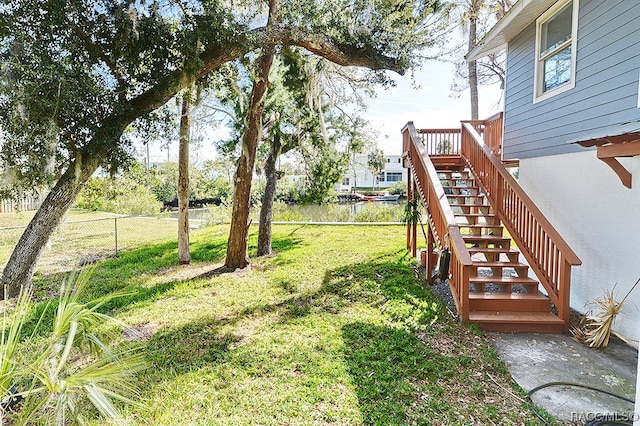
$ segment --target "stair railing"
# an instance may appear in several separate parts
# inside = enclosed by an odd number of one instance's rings
[[[462,155],[472,172],[480,183],[497,215],[513,238],[557,309],[559,318],[563,320],[568,328],[570,312],[569,305],[571,267],[582,264],[578,257],[518,184],[484,140],[470,123],[462,123]]]
[[[451,254],[449,284],[461,319],[465,322],[469,320],[469,278],[472,261],[455,218],[433,164],[429,158],[428,146],[437,147],[433,143],[425,146],[411,121],[402,129],[405,164],[409,169],[413,176],[425,208],[428,214],[428,222],[439,252],[448,246]]]
[[[420,140],[424,146],[425,150],[428,155],[460,155],[461,139],[461,128],[442,128],[440,129],[429,129],[428,131],[416,130]]]
[[[503,112],[500,112],[484,120],[483,139],[494,154],[500,159],[502,158],[502,142],[503,120]]]

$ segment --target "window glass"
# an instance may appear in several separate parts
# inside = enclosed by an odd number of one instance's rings
[[[398,182],[402,181],[402,173],[400,172],[387,172],[386,178],[387,176],[387,182]]]
[[[554,89],[570,81],[571,77],[571,67],[572,63],[571,52],[571,46],[567,46],[566,48],[547,58],[544,62],[544,70],[543,93]]]
[[[570,3],[561,10],[561,11],[548,21],[543,24],[541,28],[541,51],[540,56],[544,57],[552,51],[571,39],[572,21],[572,4]]]

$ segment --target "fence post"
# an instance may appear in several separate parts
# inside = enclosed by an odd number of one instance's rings
[[[118,216],[114,217],[114,221],[115,247],[115,257],[119,256],[118,255],[118,230],[117,217]]]

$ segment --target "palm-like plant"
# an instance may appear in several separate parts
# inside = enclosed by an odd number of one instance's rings
[[[136,392],[130,380],[132,374],[144,366],[141,353],[134,349],[113,349],[107,344],[113,337],[106,332],[105,323],[114,321],[111,317],[97,311],[99,307],[115,296],[111,296],[89,302],[81,302],[80,297],[92,271],[84,270],[63,283],[56,312],[53,318],[52,331],[40,337],[47,309],[41,316],[30,339],[20,342],[20,335],[30,306],[31,290],[22,291],[12,316],[5,315],[4,330],[0,354],[0,393],[24,398],[24,403],[13,419],[18,424],[32,424],[38,422],[61,425],[84,420],[81,414],[82,400],[88,400],[104,418],[115,420],[120,416],[114,401],[133,404],[131,397]],[[29,352],[41,354],[36,357],[20,356],[17,350],[23,346],[36,347]],[[95,331],[99,329],[104,329],[102,339]],[[19,386],[24,390],[14,393]]]
[[[402,221],[405,225],[417,226],[419,223],[421,228],[425,241],[429,241],[428,240],[422,219],[421,203],[420,199],[414,191],[413,197],[406,202],[404,210]]]

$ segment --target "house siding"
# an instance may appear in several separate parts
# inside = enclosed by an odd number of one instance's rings
[[[616,175],[589,150],[578,153],[524,159],[520,161],[519,183],[583,262],[581,266],[573,267],[571,271],[571,307],[583,313],[593,308],[592,301],[603,297],[603,290],[613,290],[616,300],[620,301],[638,279],[638,254],[640,250],[640,243],[637,238],[640,233],[640,219],[636,212],[640,211],[640,156],[622,160],[633,176],[632,190],[621,185]],[[637,288],[625,302],[614,323],[614,330],[630,339],[640,340],[640,293]]]
[[[337,191],[351,191],[354,186],[361,187],[374,187],[382,189],[390,187],[400,182],[407,182],[408,178],[407,171],[403,166],[401,156],[389,155],[385,155],[385,166],[381,173],[384,177],[384,180],[378,180],[368,166],[368,155],[364,154],[358,154],[352,159],[349,167],[343,177],[342,181],[337,183],[333,188]],[[389,173],[401,173],[400,180],[389,181]],[[348,180],[348,184],[344,182]]]
[[[616,0],[604,2],[597,0],[580,0],[578,24],[576,73],[575,87],[545,100],[533,104],[536,29],[535,22],[531,24],[509,43],[507,57],[507,79],[506,83],[503,155],[505,159],[519,159],[576,152],[585,150],[571,142],[640,130],[640,109],[638,105],[638,91],[640,63],[640,33],[637,29],[637,22],[640,17],[640,3],[636,0]]]

